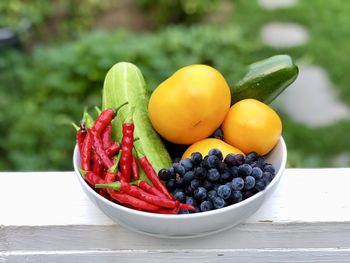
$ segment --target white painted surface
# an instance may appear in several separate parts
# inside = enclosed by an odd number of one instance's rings
[[[302,26],[295,23],[279,22],[272,22],[264,25],[261,30],[261,36],[264,43],[269,46],[276,48],[289,48],[302,45],[307,42],[309,37],[306,29]]]
[[[95,207],[84,195],[73,172],[41,173],[0,173],[0,262],[116,262],[165,262],[186,262],[190,261],[213,262],[291,262],[299,261],[306,262],[349,262],[350,254],[350,193],[350,168],[342,169],[287,169],[280,182],[278,188],[263,207],[246,222],[222,233],[202,238],[183,240],[167,240],[150,237],[134,233],[114,224]]]
[[[296,81],[279,97],[278,101],[279,105],[290,117],[296,121],[301,122],[310,127],[320,127],[330,125],[342,120],[350,120],[350,107],[340,101],[337,95],[336,90],[329,79],[325,70],[318,66],[310,66],[306,67],[301,67],[299,75]]]

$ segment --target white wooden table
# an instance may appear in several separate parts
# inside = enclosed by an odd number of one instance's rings
[[[0,262],[164,262],[308,262],[350,262],[350,168],[342,169],[287,169],[281,180],[277,190],[260,210],[245,222],[229,231],[202,238],[179,240],[158,239],[133,233],[115,224],[95,207],[87,198],[81,189],[73,172],[60,172],[0,173]]]

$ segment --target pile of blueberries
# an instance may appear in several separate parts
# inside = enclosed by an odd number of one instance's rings
[[[173,195],[175,199],[183,203],[189,204],[195,207],[195,211],[182,210],[178,213],[184,214],[208,211],[225,207],[242,201],[265,189],[275,176],[275,168],[261,156],[254,152],[252,152],[245,156],[238,154],[228,154],[224,159],[221,150],[214,148],[209,151],[208,155],[204,157],[198,152],[192,153],[191,158],[181,159],[175,159],[171,167],[167,169],[161,169],[158,174],[159,178],[166,182],[166,187]]]

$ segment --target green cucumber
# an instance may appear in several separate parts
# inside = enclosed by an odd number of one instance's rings
[[[126,120],[132,116],[135,127],[134,136],[139,138],[138,144],[157,173],[162,168],[170,167],[171,163],[171,159],[159,136],[153,128],[148,117],[147,107],[149,99],[146,92],[146,85],[141,72],[135,65],[125,62],[121,62],[114,65],[108,72],[105,78],[102,94],[102,105],[103,109],[110,108],[117,108],[126,102],[129,102],[125,106],[121,107],[112,123],[113,131],[113,136],[116,136],[117,141],[121,141],[122,137],[122,125]]]
[[[290,56],[286,55],[276,55],[249,65],[244,77],[239,80],[236,85],[231,85],[230,89],[231,91],[231,105],[243,99],[252,98],[256,99],[267,104],[271,103],[277,96],[285,90],[288,86],[294,82],[298,75],[298,67],[293,62]]]

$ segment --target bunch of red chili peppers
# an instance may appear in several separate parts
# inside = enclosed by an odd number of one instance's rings
[[[195,210],[191,205],[181,203],[178,201],[174,200],[160,179],[145,155],[134,150],[134,125],[132,121],[126,121],[122,126],[122,138],[121,145],[111,139],[112,126],[111,122],[116,115],[116,111],[112,109],[106,109],[100,113],[96,120],[89,126],[83,122],[78,129],[76,135],[77,144],[80,152],[81,160],[81,172],[86,182],[100,194],[110,200],[131,208],[143,211],[166,214],[176,214],[181,210]],[[139,180],[139,164],[145,173],[151,184],[143,180]]]

